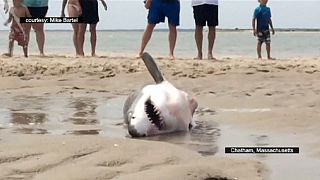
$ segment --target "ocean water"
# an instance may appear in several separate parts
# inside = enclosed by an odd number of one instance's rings
[[[277,32],[272,38],[272,56],[281,59],[304,58],[316,58],[320,57],[320,32]],[[135,56],[139,49],[143,32],[144,31],[98,31],[97,52],[98,55],[114,56]],[[218,31],[214,48],[214,53],[217,58],[234,57],[241,57],[256,58],[256,37],[253,36],[251,31]],[[45,50],[47,54],[69,55],[73,55],[74,51],[72,39],[72,31],[46,31],[46,39]],[[193,58],[196,54],[196,47],[194,39],[194,33],[191,31],[179,31],[178,36],[175,53],[178,58]],[[145,51],[147,51],[156,56],[168,56],[168,31],[155,31]],[[1,53],[6,52],[8,43],[8,31],[0,31],[0,49]],[[31,33],[29,54],[38,54],[35,37],[35,33]],[[90,33],[86,32],[85,50],[86,54],[90,56]],[[207,43],[207,32],[204,32],[203,54],[206,55]],[[14,53],[17,55],[22,55],[22,49],[16,45]],[[266,55],[264,46],[263,48],[263,55]]]

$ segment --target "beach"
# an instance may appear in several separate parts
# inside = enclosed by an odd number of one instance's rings
[[[195,117],[199,127],[195,132],[139,139],[129,138],[122,122],[122,104],[126,96],[145,85],[153,82],[142,61],[129,56],[110,56],[77,58],[63,55],[49,55],[45,59],[32,55],[28,59],[17,57],[9,58],[1,57],[0,108],[0,179],[142,179],[217,179],[244,179],[319,179],[320,145],[319,136],[320,120],[320,81],[320,58],[304,58],[290,60],[262,61],[244,57],[234,58],[221,58],[218,62],[205,60],[197,61],[186,58],[170,61],[157,55],[156,60],[168,80],[177,87],[195,96],[199,104]],[[300,147],[300,154],[224,154],[225,146],[278,146]]]

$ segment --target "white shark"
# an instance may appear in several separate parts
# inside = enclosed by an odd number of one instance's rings
[[[157,84],[148,85],[130,95],[127,99],[124,105],[123,111],[125,124],[127,124],[129,134],[133,137],[138,137],[149,136],[178,131],[188,131],[194,124],[193,115],[198,105],[196,100],[185,92],[176,88],[164,78],[153,58],[148,53],[144,53],[142,58],[148,70]]]

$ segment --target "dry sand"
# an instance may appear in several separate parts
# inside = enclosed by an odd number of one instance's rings
[[[311,179],[319,179],[320,145],[320,63],[319,59],[301,59],[295,60],[261,61],[243,58],[223,58],[218,62],[181,59],[174,61],[158,58],[158,62],[168,80],[178,87],[196,96],[199,103],[200,112],[198,118],[217,122],[221,130],[221,136],[219,140],[219,152],[214,156],[203,156],[191,150],[168,143],[140,139],[136,140],[128,138],[113,138],[98,136],[48,135],[29,135],[12,132],[2,128],[0,119],[0,179],[142,179],[229,179],[298,179],[302,178]],[[38,57],[22,58],[0,58],[0,95],[3,99],[21,95],[37,96],[90,95],[116,96],[127,95],[145,84],[153,83],[141,60],[124,57],[76,58],[53,55],[43,59]],[[297,155],[269,155],[261,157],[252,155],[239,157],[223,153],[224,147],[230,145],[241,146],[260,145],[264,143],[270,146],[299,146],[301,153]],[[294,158],[294,163],[288,160]],[[206,113],[212,111],[216,113]]]

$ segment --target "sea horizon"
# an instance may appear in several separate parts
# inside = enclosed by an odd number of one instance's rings
[[[275,31],[282,32],[320,32],[320,28],[275,28]],[[123,32],[129,31],[136,32],[142,32],[146,29],[97,29],[98,32],[114,32],[118,31]],[[252,29],[248,28],[217,28],[216,30],[219,32],[235,32],[248,31],[252,31]],[[45,31],[58,32],[67,32],[74,31],[71,29],[45,29]],[[190,32],[195,30],[191,28],[185,28],[179,29],[178,27],[178,31],[183,32]],[[153,31],[164,32],[168,32],[168,28],[158,28]],[[9,27],[8,29],[0,29],[0,32],[7,31],[8,31]],[[204,30],[208,29],[205,26]]]

